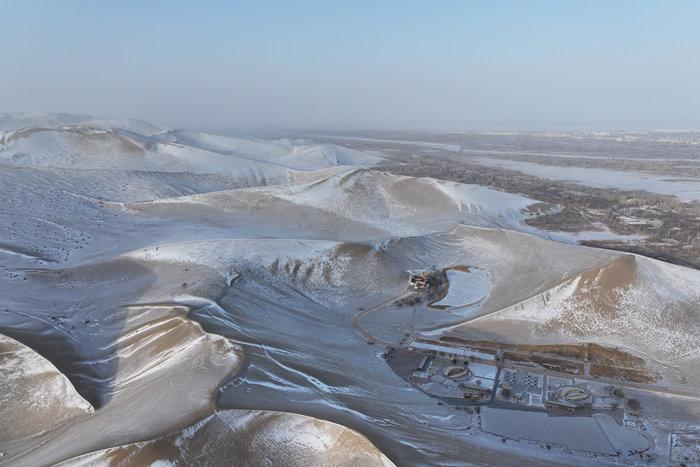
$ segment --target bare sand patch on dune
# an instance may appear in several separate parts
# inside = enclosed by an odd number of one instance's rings
[[[94,412],[92,406],[76,392],[71,382],[48,361],[30,348],[11,338],[0,334],[0,405],[2,416],[0,427],[0,451],[4,451],[3,446],[10,444],[14,441],[25,440],[34,437],[77,418]]]
[[[100,465],[145,465],[157,463],[193,465],[229,466],[274,465],[299,466],[325,466],[329,465],[346,467],[393,466],[392,462],[361,434],[337,424],[297,414],[254,410],[227,410],[218,412],[180,431],[156,439],[100,450],[71,459],[59,465],[83,466]]]
[[[13,461],[16,465],[35,465],[56,462],[83,452],[106,447],[126,441],[132,442],[151,437],[191,423],[214,410],[214,401],[217,385],[239,366],[242,358],[239,348],[221,336],[206,333],[199,324],[186,318],[187,307],[164,305],[133,306],[128,310],[124,330],[112,344],[118,364],[105,404],[92,414],[45,437],[40,448],[17,453]]]

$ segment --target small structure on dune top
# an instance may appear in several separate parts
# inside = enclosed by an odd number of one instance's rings
[[[409,286],[418,291],[427,291],[435,287],[435,280],[433,272],[426,270],[410,270],[409,273]]]

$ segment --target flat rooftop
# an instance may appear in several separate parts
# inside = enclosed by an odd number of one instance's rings
[[[495,356],[491,354],[476,351],[464,348],[444,345],[421,342],[413,339],[407,347],[410,349],[439,352],[464,358],[472,357],[487,360],[495,361]]]

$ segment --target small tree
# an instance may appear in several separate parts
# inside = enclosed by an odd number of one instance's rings
[[[620,387],[619,386],[615,386],[612,391],[612,395],[617,398],[624,398],[624,393]]]
[[[640,405],[639,401],[636,399],[632,398],[627,400],[627,404],[630,409],[634,411],[639,411],[641,406]]]

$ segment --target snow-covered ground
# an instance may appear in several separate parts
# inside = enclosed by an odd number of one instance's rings
[[[642,190],[654,193],[676,196],[684,201],[700,200],[700,179],[689,177],[678,177],[594,168],[566,167],[540,164],[515,160],[482,158],[473,158],[472,161],[482,165],[510,169],[536,176],[556,180],[562,180],[574,182],[589,186],[601,188],[612,188],[626,190]]]
[[[0,438],[1,461],[17,465],[52,465],[93,451],[75,462],[105,462],[127,452],[150,462],[166,462],[154,446],[174,454],[167,459],[232,445],[287,464],[389,464],[377,448],[398,464],[460,464],[471,458],[490,465],[537,461],[537,452],[502,450],[478,432],[476,415],[439,404],[412,388],[387,368],[380,345],[370,345],[352,324],[358,310],[392,303],[406,292],[405,270],[470,265],[470,272],[449,269],[449,293],[440,303],[469,313],[447,313],[428,307],[392,307],[384,314],[368,314],[368,328],[399,346],[407,334],[440,337],[445,332],[523,342],[592,342],[625,348],[675,372],[663,382],[679,390],[698,384],[698,271],[629,255],[545,240],[550,234],[522,224],[535,200],[479,186],[394,175],[375,170],[383,155],[296,140],[261,141],[164,128],[144,122],[55,115],[0,116],[0,302],[0,344],[11,350],[2,354],[3,411],[32,439],[14,439],[9,429]],[[263,409],[263,413],[222,413],[228,409]],[[298,412],[315,418],[271,414],[267,411]],[[272,429],[256,431],[256,423],[268,420]]]

